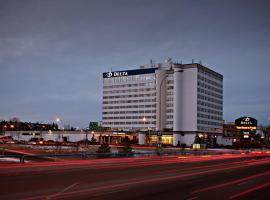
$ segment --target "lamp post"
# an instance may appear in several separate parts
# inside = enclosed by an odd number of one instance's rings
[[[145,124],[147,120],[145,116],[144,116],[142,120],[143,120],[144,124],[144,128],[145,128]],[[149,135],[147,135],[147,141],[146,141],[149,146],[150,139]],[[145,131],[145,135],[146,135],[146,131],[144,130]]]
[[[144,127],[145,130],[145,124],[147,120],[146,117],[143,117]]]
[[[61,149],[61,145],[59,143],[61,139],[61,135],[62,137],[62,142],[63,140],[63,134],[61,130],[60,132],[60,133],[57,138],[57,150],[59,151]],[[60,131],[61,129],[60,124],[62,121],[62,120],[59,116],[58,118],[57,116],[56,121],[59,129],[60,126]],[[64,127],[63,130],[64,132]]]

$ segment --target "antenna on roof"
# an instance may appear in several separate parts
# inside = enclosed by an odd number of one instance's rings
[[[199,60],[199,64],[202,65],[202,62],[200,58]]]

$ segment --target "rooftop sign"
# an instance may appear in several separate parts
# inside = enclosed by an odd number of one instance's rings
[[[145,69],[141,69],[131,70],[121,71],[107,72],[103,73],[103,78],[111,78],[115,77],[130,76],[135,75],[146,74],[155,73],[155,70],[158,68],[147,68]]]

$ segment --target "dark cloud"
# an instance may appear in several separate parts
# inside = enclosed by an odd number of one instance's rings
[[[148,63],[150,59],[160,62],[169,56],[176,61],[190,62],[192,58],[203,63],[224,75],[224,119],[232,122],[237,116],[248,115],[258,118],[260,123],[266,124],[270,113],[269,77],[270,71],[268,64],[270,60],[270,15],[268,9],[270,5],[269,1],[241,0],[218,1],[210,0],[199,1],[153,0],[137,0],[133,1],[119,0],[112,1],[68,0],[47,1],[39,0],[0,0],[0,118],[8,118],[14,116],[20,116],[23,120],[40,121],[52,121],[55,116],[62,115],[66,122],[78,126],[86,126],[89,120],[99,121],[101,117],[102,78],[101,73],[110,69],[123,69],[137,67],[141,64]]]

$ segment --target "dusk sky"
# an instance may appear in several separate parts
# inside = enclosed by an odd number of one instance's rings
[[[224,120],[233,121],[240,116],[250,116],[258,119],[259,124],[269,124],[270,110],[270,16],[270,1],[264,0],[168,0],[93,0],[0,0],[0,119],[8,119],[12,117],[18,117],[23,121],[34,121],[53,122],[57,116],[62,118],[64,124],[82,127],[86,127],[90,121],[100,121],[102,105],[102,73],[111,69],[120,70],[138,68],[139,65],[149,63],[151,58],[154,62],[163,62],[168,56],[175,61],[186,63],[190,63],[193,58],[195,62],[201,60],[202,64],[224,75]]]

